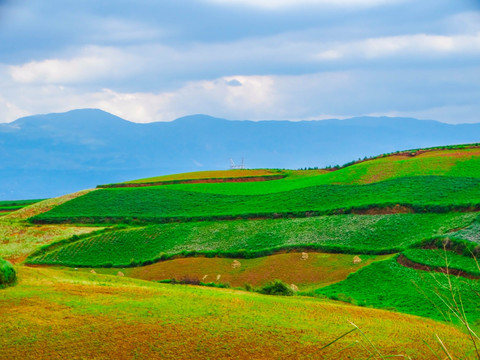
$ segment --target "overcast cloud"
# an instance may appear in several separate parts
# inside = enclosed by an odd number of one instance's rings
[[[0,122],[8,122],[25,115],[65,111],[76,108],[100,108],[129,120],[138,122],[169,121],[181,116],[198,113],[233,119],[310,119],[341,118],[364,115],[408,116],[454,123],[480,122],[480,1],[466,0],[195,0],[135,1],[118,0],[66,2],[59,0],[27,1],[0,1]]]

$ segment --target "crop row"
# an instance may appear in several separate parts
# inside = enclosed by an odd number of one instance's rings
[[[246,221],[173,223],[105,232],[69,243],[65,242],[63,246],[53,245],[29,260],[30,263],[43,264],[59,264],[71,266],[113,267],[120,266],[137,266],[164,260],[176,255],[189,256],[200,254],[207,256],[242,257],[254,257],[265,256],[283,250],[296,250],[305,249],[344,253],[385,254],[401,251],[427,238],[441,235],[455,228],[468,226],[475,218],[476,214],[404,214],[363,216],[359,215],[346,215],[291,219]]]
[[[480,207],[480,179],[472,178],[436,177],[422,177],[402,178],[366,185],[321,185],[277,193],[254,195],[231,195],[207,193],[174,189],[167,187],[104,189],[92,192],[72,200],[32,219],[35,222],[120,222],[129,218],[158,222],[164,222],[170,218],[178,220],[200,219],[204,220],[222,218],[249,217],[279,217],[305,215],[312,215],[346,213],[373,208],[392,207],[399,204],[409,208],[415,212],[447,212],[455,210],[471,210]]]

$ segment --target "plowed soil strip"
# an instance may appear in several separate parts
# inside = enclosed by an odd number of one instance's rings
[[[98,185],[97,188],[112,188],[135,187],[139,187],[156,186],[178,184],[187,184],[210,183],[229,183],[248,182],[252,182],[269,181],[282,179],[286,177],[286,175],[269,175],[265,176],[244,177],[232,178],[217,178],[197,179],[175,180],[163,181],[140,183],[122,183],[114,184]]]
[[[397,262],[401,265],[410,268],[432,272],[439,272],[455,276],[459,276],[471,279],[480,279],[480,276],[476,275],[473,275],[461,270],[448,268],[444,267],[433,267],[418,263],[414,262],[407,258],[402,254],[397,258]]]

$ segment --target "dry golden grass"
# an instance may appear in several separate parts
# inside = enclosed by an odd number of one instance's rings
[[[88,189],[58,197],[45,200],[26,207],[19,210],[6,215],[3,219],[8,220],[24,220],[39,214],[46,212],[50,210],[54,207],[62,204],[68,201],[86,194],[92,191],[94,191],[97,189]]]
[[[47,211],[74,198],[84,195],[93,190],[85,190],[75,193],[66,195],[61,197],[49,199],[26,207],[2,217],[0,217],[0,257],[4,258],[13,263],[21,263],[26,257],[40,246],[46,244],[75,235],[79,235],[102,229],[98,227],[84,227],[65,225],[34,225],[24,221],[30,217]]]
[[[17,221],[5,221],[0,218],[0,257],[4,258],[15,264],[24,261],[29,254],[36,250],[39,246],[76,235],[79,235],[102,229],[97,227],[84,227],[64,225],[32,225],[25,222]]]
[[[193,180],[210,179],[233,178],[238,178],[258,176],[265,176],[278,174],[278,172],[274,170],[266,169],[233,169],[229,170],[218,170],[204,171],[184,173],[160,176],[156,177],[142,179],[125,182],[128,183],[142,183],[181,180]]]
[[[389,312],[300,297],[283,298],[236,291],[150,283],[132,279],[71,271],[67,272],[49,269],[17,267],[20,280],[17,286],[0,292],[0,346],[2,359],[151,359],[156,358],[169,359],[216,358],[229,359],[270,359],[274,358],[317,359],[329,356],[333,359],[366,358],[373,349],[358,332],[346,336],[325,350],[321,348],[353,327],[347,321],[355,322],[383,355],[405,354],[415,359],[432,359],[432,352],[422,343],[422,339],[438,350],[433,334],[438,334],[454,356],[464,355],[469,349],[469,343],[465,334],[449,326],[426,319]]]

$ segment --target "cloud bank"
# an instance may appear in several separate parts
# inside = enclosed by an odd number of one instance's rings
[[[480,9],[470,1],[427,0],[423,2],[370,0],[289,0],[267,1],[239,0],[187,0],[181,3],[140,1],[136,7],[126,2],[107,1],[99,3],[90,0],[67,7],[63,1],[50,0],[33,4],[27,1],[7,2],[2,8],[3,22],[0,27],[0,122],[7,122],[28,114],[56,112],[82,107],[97,107],[136,122],[169,121],[180,116],[201,113],[233,119],[316,119],[365,115],[396,115],[435,119],[452,123],[479,122],[480,74]]]

